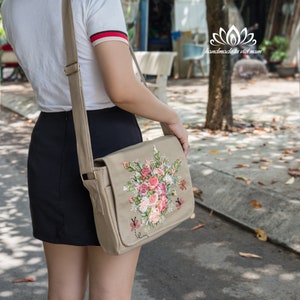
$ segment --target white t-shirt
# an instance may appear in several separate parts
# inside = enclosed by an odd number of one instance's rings
[[[37,101],[41,110],[47,112],[67,111],[71,109],[71,104],[68,81],[64,73],[65,59],[65,51],[63,39],[61,8],[61,1],[53,0],[4,0],[2,7],[2,13],[4,28],[6,32],[8,41],[12,46],[26,75],[37,95]],[[78,53],[83,85],[83,91],[87,110],[101,109],[114,106],[106,93],[93,50],[93,46],[106,41],[116,40],[128,43],[126,26],[120,0],[72,0],[74,23]]]

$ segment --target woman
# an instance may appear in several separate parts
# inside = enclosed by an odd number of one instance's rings
[[[67,79],[64,73],[65,57],[61,15],[61,1],[31,0],[25,2],[18,0],[4,0],[2,7],[3,20],[8,42],[12,45],[20,63],[36,94],[41,113],[33,131],[29,150],[28,165],[28,186],[34,237],[42,240],[47,263],[49,283],[48,299],[64,299],[68,300],[83,299],[88,285],[90,299],[112,300],[130,299],[140,248],[120,256],[108,256],[102,250],[96,235],[91,204],[87,191],[83,188],[79,174],[69,90]],[[88,115],[94,157],[99,157],[124,147],[141,141],[141,135],[134,114],[153,120],[166,123],[180,141],[186,155],[188,150],[188,139],[187,134],[176,113],[169,107],[154,97],[140,82],[136,80],[128,47],[128,39],[120,0],[72,0],[76,40],[83,84],[83,89]]]

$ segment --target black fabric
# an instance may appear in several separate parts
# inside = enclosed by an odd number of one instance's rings
[[[99,245],[94,224],[92,207],[88,192],[82,184],[78,166],[75,135],[72,114],[71,112],[46,113],[42,112],[33,130],[29,149],[28,166],[28,185],[33,231],[33,235],[40,240],[53,243],[83,246],[90,245]],[[100,110],[88,111],[88,117],[94,158],[103,156],[124,147],[138,143],[142,141],[142,136],[136,120],[135,116],[117,107]]]

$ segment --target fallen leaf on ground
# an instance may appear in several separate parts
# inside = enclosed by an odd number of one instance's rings
[[[251,206],[254,208],[262,208],[263,206],[262,205],[258,200],[254,199],[252,200],[251,201]]]
[[[236,176],[235,178],[239,180],[243,180],[248,186],[251,182],[251,180],[250,179],[243,176]]]
[[[228,154],[229,155],[233,155],[233,151],[232,153],[231,149],[229,149],[227,150]]]
[[[240,132],[238,133],[245,134],[251,133],[254,131],[251,129],[243,129],[238,131]]]
[[[211,151],[210,149],[210,154],[216,155],[214,154],[219,154],[219,151],[217,150],[212,149]]]
[[[295,179],[294,177],[290,177],[290,179],[285,182],[285,184],[290,185],[294,183]]]
[[[257,164],[261,161],[257,159],[256,159],[252,161],[252,163]]]
[[[262,241],[267,241],[267,237],[268,238],[266,233],[265,231],[260,229],[256,229],[255,231],[256,235],[257,238]]]
[[[248,146],[243,145],[239,145],[235,147],[238,149],[244,149]]]
[[[300,177],[300,172],[298,171],[290,170],[289,168],[288,174],[293,177]]]
[[[289,154],[287,155],[292,154],[293,154],[297,152],[298,152],[298,150],[294,148],[295,149],[284,149],[282,152],[282,154]]]
[[[194,187],[193,186],[193,191],[194,197],[198,199],[203,200],[202,197],[202,190],[198,189],[200,188]]]
[[[258,167],[263,170],[268,170],[268,167],[266,166],[262,165]]]
[[[188,131],[190,132],[188,133],[198,133],[201,131],[198,129],[193,129]],[[190,128],[185,128],[188,129]]]
[[[261,157],[260,162],[272,162],[272,160],[266,158],[262,158]]]
[[[228,158],[216,157],[215,160],[224,161],[228,160],[226,159]]]
[[[265,186],[266,184],[264,182],[260,181],[258,181],[258,184],[261,185]]]
[[[233,168],[247,168],[251,166],[248,164],[238,164]]]
[[[257,258],[262,259],[262,257],[258,255],[252,253],[240,252],[239,251],[239,255],[243,257],[250,258]]]
[[[284,162],[287,163],[288,162],[284,156],[281,156],[279,159],[279,160]]]
[[[201,223],[191,228],[191,230],[196,230],[201,228],[205,226],[206,225]]]
[[[256,128],[253,130],[253,134],[257,134],[257,135],[271,132],[271,130],[267,128],[258,128],[260,127]]]
[[[36,281],[35,277],[31,276],[29,277],[22,278],[20,279],[12,280],[12,283],[16,283],[29,282],[34,282]]]

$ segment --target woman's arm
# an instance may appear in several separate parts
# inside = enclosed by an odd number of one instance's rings
[[[171,108],[155,97],[142,83],[137,80],[133,70],[132,61],[128,46],[125,43],[117,41],[106,41],[95,46],[95,51],[98,62],[103,78],[106,91],[114,104],[119,107],[125,110],[148,119],[154,120],[159,122],[166,123],[181,143],[185,153],[187,154],[188,148],[188,138],[187,133],[180,120],[176,112]]]

